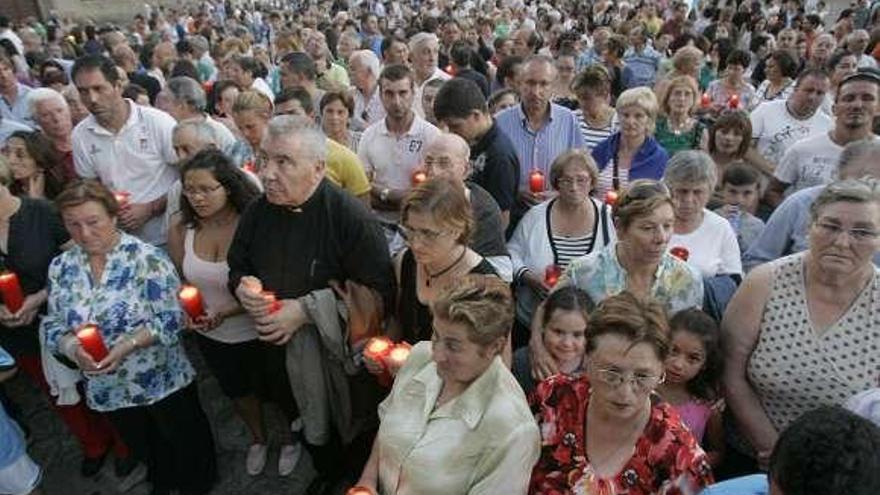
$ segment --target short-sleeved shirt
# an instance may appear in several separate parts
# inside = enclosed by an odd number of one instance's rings
[[[327,146],[326,167],[328,179],[354,196],[360,196],[369,193],[371,186],[363,167],[357,155],[352,151],[342,144],[327,138]]]
[[[752,127],[752,137],[760,154],[775,165],[779,165],[786,151],[795,143],[810,136],[830,130],[832,126],[832,121],[824,112],[816,111],[811,117],[802,120],[796,118],[787,110],[787,100],[775,100],[759,104],[750,115],[750,119]]]
[[[381,101],[380,92],[378,84],[370,95],[365,95],[357,88],[353,88],[351,93],[354,101],[354,114],[351,118],[351,129],[355,131],[363,131],[370,126],[384,119],[386,115],[384,107]]]
[[[0,96],[0,118],[15,121],[28,126],[34,126],[34,122],[32,117],[28,99],[28,94],[32,89],[17,82],[17,93],[14,101],[7,101],[5,97]]]
[[[704,219],[694,232],[686,234],[674,234],[669,241],[670,249],[680,246],[688,249],[689,255],[687,263],[698,269],[704,276],[711,277],[718,275],[742,275],[741,255],[735,233],[728,220],[711,211],[704,209]]]
[[[783,157],[776,170],[774,175],[780,182],[790,185],[787,195],[809,187],[829,184],[837,178],[837,167],[843,147],[833,141],[830,137],[830,132],[823,132],[799,141],[790,147]]]

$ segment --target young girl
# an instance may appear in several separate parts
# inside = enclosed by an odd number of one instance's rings
[[[568,375],[577,375],[583,371],[585,353],[587,322],[593,306],[586,293],[579,289],[568,286],[552,292],[543,304],[543,311],[536,312],[536,317],[542,318],[541,322],[543,341],[545,346],[559,366],[559,372]],[[530,394],[537,384],[532,377],[528,347],[523,347],[514,353],[511,370],[526,394]]]
[[[710,462],[714,466],[720,462],[723,444],[723,432],[721,418],[722,403],[720,399],[719,384],[723,365],[718,324],[709,316],[698,309],[688,309],[676,313],[670,321],[670,351],[665,363],[666,379],[657,392],[678,411],[683,421],[707,452]]]

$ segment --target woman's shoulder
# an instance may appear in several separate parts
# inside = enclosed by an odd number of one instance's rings
[[[576,376],[557,374],[538,383],[531,397],[533,408],[558,410],[565,409],[578,410],[580,404],[585,404],[589,396],[590,387],[588,378],[584,375]]]

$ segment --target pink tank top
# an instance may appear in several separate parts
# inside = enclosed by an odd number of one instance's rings
[[[702,443],[703,438],[707,422],[711,415],[712,411],[710,404],[702,401],[692,400],[682,404],[673,406],[678,412],[681,417],[683,422],[693,434],[698,443]]]

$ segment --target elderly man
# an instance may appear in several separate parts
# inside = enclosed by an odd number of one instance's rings
[[[413,174],[422,160],[424,150],[441,131],[413,111],[414,84],[412,71],[407,66],[396,65],[384,68],[380,80],[380,93],[387,117],[372,125],[364,132],[358,147],[358,154],[372,183],[371,204],[384,220],[397,224],[401,202],[413,185]]]
[[[172,132],[176,122],[171,116],[157,109],[137,105],[121,96],[123,90],[116,67],[110,59],[102,56],[90,55],[78,59],[73,68],[72,77],[84,104],[92,113],[74,128],[72,136],[74,163],[78,176],[85,178],[97,178],[112,190],[130,192],[130,201],[119,212],[120,226],[151,244],[165,245],[166,229],[164,218],[167,191],[177,178],[177,172],[173,165],[177,158],[172,147]]]
[[[385,112],[380,96],[378,82],[381,68],[378,57],[370,50],[359,50],[352,53],[348,65],[353,87],[351,92],[355,105],[354,113],[351,118],[351,129],[355,131],[363,131],[369,126],[385,118]]]
[[[855,55],[858,60],[858,68],[869,68],[876,69],[878,65],[876,60],[872,55],[865,53],[870,41],[870,34],[864,29],[857,29],[846,36],[844,44],[846,50]]]
[[[2,52],[0,52],[0,118],[5,120],[14,121],[27,126],[33,126],[33,122],[28,103],[28,94],[32,89],[18,82],[15,70],[15,65],[12,59]]]
[[[73,156],[72,135],[73,123],[67,102],[61,94],[54,90],[47,88],[36,88],[29,95],[30,109],[35,121],[45,136],[49,138],[62,161],[61,165],[65,182],[78,178],[74,165]]]
[[[230,290],[234,292],[247,312],[254,317],[261,340],[267,344],[264,350],[267,366],[274,368],[279,381],[285,383],[301,408],[306,444],[320,476],[306,493],[324,493],[330,481],[340,479],[340,470],[356,477],[366,460],[372,436],[378,424],[376,414],[377,397],[364,398],[371,395],[364,370],[344,378],[343,388],[357,387],[357,399],[347,395],[337,401],[339,390],[329,390],[323,385],[325,373],[339,372],[340,362],[322,358],[326,349],[339,347],[348,337],[339,329],[335,313],[336,301],[330,290],[332,280],[348,288],[351,282],[370,289],[387,306],[394,298],[394,279],[389,254],[380,227],[364,205],[325,179],[326,141],[324,135],[305,119],[290,116],[272,118],[260,147],[258,174],[265,187],[265,195],[254,202],[242,216],[228,254]],[[330,319],[315,309],[328,299],[332,307]],[[266,298],[265,289],[275,293],[277,304]],[[313,394],[325,395],[319,402]],[[324,415],[316,411],[331,408]],[[336,321],[337,329],[328,330]]]
[[[168,113],[179,122],[195,121],[204,122],[212,128],[216,136],[216,140],[221,150],[227,150],[235,144],[236,139],[227,126],[213,119],[206,113],[207,101],[205,92],[200,83],[189,77],[182,76],[169,79],[165,87],[160,94],[157,106]]]
[[[415,87],[414,111],[422,118],[425,114],[421,102],[423,92],[429,81],[436,79],[447,80],[453,78],[438,67],[439,49],[439,42],[437,36],[431,33],[421,32],[414,35],[409,42],[410,56],[413,71]]]
[[[499,207],[490,194],[480,186],[467,180],[471,173],[470,148],[465,140],[457,134],[443,133],[432,142],[425,151],[424,165],[428,178],[439,177],[447,178],[461,183],[470,202],[475,228],[469,247],[489,261],[501,278],[508,282],[512,281],[512,263],[504,239],[504,226]]]

